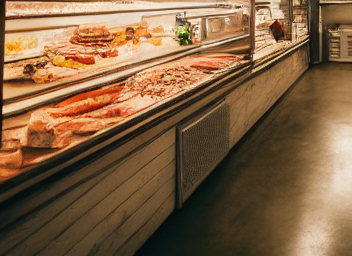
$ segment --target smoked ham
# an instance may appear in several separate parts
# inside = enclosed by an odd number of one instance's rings
[[[75,76],[79,74],[79,71],[74,69],[61,67],[56,67],[52,65],[47,65],[44,69],[39,69],[32,75],[32,79],[37,83],[44,83],[58,80],[64,78]]]
[[[4,130],[2,133],[2,150],[15,150],[27,146],[27,136],[28,126],[23,126],[25,127],[21,127]]]
[[[65,147],[70,144],[73,138],[72,132],[58,132],[54,127],[62,123],[67,122],[73,119],[72,117],[68,117],[54,118],[48,113],[46,109],[41,109],[33,112],[28,124],[27,141],[29,147],[48,148],[61,148]]]

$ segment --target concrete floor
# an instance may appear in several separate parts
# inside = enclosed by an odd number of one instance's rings
[[[310,69],[283,99],[258,126],[247,134],[186,202],[183,208],[174,212],[138,252],[135,256],[250,256],[348,256],[352,255],[352,64],[324,64]]]

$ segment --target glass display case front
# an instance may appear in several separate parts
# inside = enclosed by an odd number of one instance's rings
[[[292,33],[292,39],[293,41],[300,40],[306,36],[308,35],[308,16],[307,1],[305,0],[294,0],[293,3],[293,12]]]
[[[113,132],[115,128],[142,116],[170,101],[180,99],[183,94],[204,87],[235,70],[249,65],[251,58],[250,13],[251,3],[244,1],[238,3],[154,2],[125,0],[110,2],[28,2],[6,1],[5,53],[3,91],[3,117],[2,144],[0,155],[0,182],[4,182],[45,162],[54,157],[59,157],[62,152],[73,149],[79,144],[88,142],[94,137],[107,132]]]
[[[293,1],[285,0],[275,0],[270,2],[256,1],[255,5],[256,7],[255,28],[256,26],[255,35],[255,40],[256,42],[254,59],[256,60],[261,59],[274,53],[282,50],[288,47],[294,42],[305,39],[308,33],[307,3],[297,0]]]

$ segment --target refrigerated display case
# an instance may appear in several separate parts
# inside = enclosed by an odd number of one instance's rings
[[[64,155],[75,154],[76,150],[81,151],[96,139],[121,132],[130,126],[158,112],[167,105],[174,104],[193,92],[199,90],[239,69],[248,69],[252,58],[251,54],[250,19],[251,2],[227,3],[170,2],[126,1],[98,2],[60,2],[6,1],[6,21],[4,45],[3,112],[2,146],[0,163],[1,169],[0,181],[4,184],[22,182],[24,176],[32,177],[38,174],[36,168],[50,165],[50,161],[57,161]]]
[[[184,200],[226,154],[308,67],[307,41],[295,46],[273,59],[263,61],[264,65],[254,67],[253,61],[255,22],[255,7],[252,1],[214,2],[88,1],[32,2],[7,1],[7,16],[1,16],[6,26],[1,33],[5,56],[3,88],[4,94],[3,110],[2,148],[0,154],[1,173],[0,192],[0,255],[118,255],[131,256],[176,208],[181,172],[191,166],[196,171],[187,176]],[[271,10],[273,18],[278,19],[281,13]],[[219,143],[222,151],[214,151]],[[207,153],[201,159],[199,151]],[[186,136],[191,140],[180,142]],[[187,132],[180,136],[179,130]],[[195,178],[199,172],[202,178]]]
[[[292,32],[292,41],[301,40],[307,36],[308,34],[308,1],[304,0],[293,0],[292,11],[293,11]]]
[[[280,1],[272,1],[266,2],[260,1],[256,1],[255,5],[256,7],[256,20],[255,18],[256,25],[255,38],[256,42],[254,59],[258,61],[270,56],[281,52],[295,44],[307,39],[308,31],[308,23],[307,2],[283,0]]]
[[[254,59],[259,60],[264,58],[285,48],[288,44],[291,38],[290,27],[290,11],[289,2],[284,0],[280,1],[274,1],[266,2],[258,1],[255,3],[256,9],[255,28],[256,26],[255,37],[256,42]]]

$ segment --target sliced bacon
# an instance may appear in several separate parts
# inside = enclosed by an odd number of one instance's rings
[[[114,93],[120,92],[123,88],[124,87],[120,85],[122,84],[116,84],[112,86],[107,86],[100,89],[95,90],[79,94],[65,100],[61,102],[56,106],[60,107],[64,107],[73,103],[84,100],[86,99],[95,97],[100,96],[105,94]]]
[[[120,92],[119,91],[114,93],[108,94],[104,94],[99,96],[76,102],[73,103],[60,108],[52,108],[47,110],[50,115],[54,117],[75,116],[88,112],[89,112],[107,105],[115,102],[120,96]]]
[[[108,118],[116,116],[127,117],[141,111],[158,102],[162,100],[162,98],[154,96],[148,95],[143,96],[139,95],[135,97],[134,97],[122,102],[110,105],[96,111],[91,112],[83,115],[84,117],[97,118]]]

